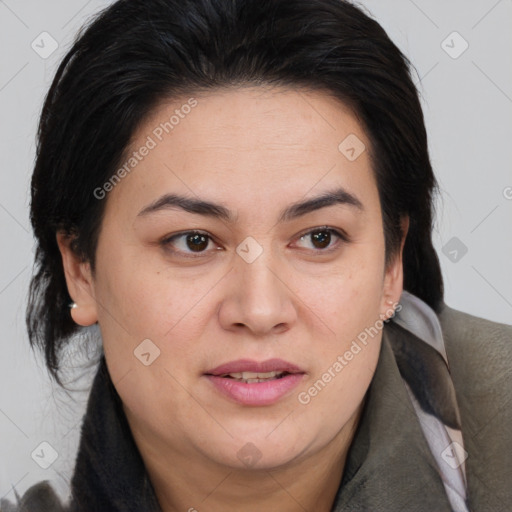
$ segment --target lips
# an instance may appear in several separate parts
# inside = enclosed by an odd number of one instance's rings
[[[296,365],[280,359],[271,359],[266,361],[260,362],[249,360],[240,360],[227,363],[205,372],[206,377],[221,394],[240,404],[256,406],[270,405],[278,401],[285,396],[303,380],[305,372]]]

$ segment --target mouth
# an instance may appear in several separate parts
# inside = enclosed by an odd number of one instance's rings
[[[218,376],[225,378],[233,379],[239,382],[249,383],[253,383],[266,382],[273,380],[277,380],[291,374],[290,372],[284,371],[283,372],[277,371],[268,372],[264,373],[251,372],[245,371],[247,372],[241,372],[224,374]]]
[[[306,372],[294,364],[278,359],[272,359],[261,362],[249,360],[240,360],[227,363],[210,370],[204,374],[212,384],[214,389],[222,395],[239,404],[255,406],[269,405],[277,402],[290,393],[304,378]]]
[[[259,362],[247,359],[242,359],[222,364],[204,373],[216,377],[223,377],[238,380],[252,381],[256,379],[265,381],[283,377],[290,374],[305,373],[301,368],[294,364],[280,359],[271,359]]]

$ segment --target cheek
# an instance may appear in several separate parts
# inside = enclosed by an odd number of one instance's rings
[[[302,286],[302,294],[308,307],[320,321],[311,326],[311,339],[315,341],[315,352],[318,357],[312,369],[312,374],[305,387],[300,390],[304,393],[299,397],[299,402],[303,408],[304,418],[311,422],[328,437],[334,434],[352,415],[361,401],[371,381],[379,357],[383,325],[380,315],[381,296],[383,289],[383,262],[378,257],[364,256],[363,253],[345,266],[341,272],[326,276],[321,280],[304,280]],[[333,411],[333,420],[322,426],[316,419],[322,417],[325,410]],[[319,340],[319,331],[323,333]]]
[[[380,296],[382,286],[380,269],[373,272],[357,272],[349,278],[334,280],[322,303],[317,295],[316,299],[318,316],[327,329],[323,329],[324,335],[319,339],[319,321],[311,333],[312,339],[316,341],[315,353],[318,357],[314,365],[311,376],[300,390],[297,400],[300,405],[297,418],[298,422],[304,421],[310,430],[319,432],[314,443],[321,445],[334,437],[355,412],[362,400],[372,380],[380,352],[383,323],[379,316]],[[325,411],[329,411],[329,421],[325,417]]]
[[[371,325],[379,318],[381,299],[383,288],[383,273],[380,260],[367,258],[360,256],[350,261],[342,262],[338,269],[321,276],[313,276],[309,277],[302,274],[295,279],[297,293],[304,305],[320,319],[331,334],[336,337],[335,343],[339,344],[341,340],[356,336],[360,330]]]
[[[168,421],[166,411],[179,409],[181,418],[189,417],[194,404],[182,386],[190,377],[189,373],[198,359],[203,358],[204,348],[193,342],[200,339],[205,323],[211,314],[211,304],[201,300],[203,287],[164,279],[156,272],[137,272],[119,267],[104,274],[98,292],[101,304],[108,304],[108,310],[103,307],[99,320],[105,353],[110,374],[123,401],[137,417],[159,418],[162,413],[161,422]],[[148,364],[144,365],[144,356],[149,353]]]
[[[97,286],[96,295],[101,312],[100,324],[119,331],[124,331],[124,335],[137,338],[144,337],[159,336],[159,329],[169,329],[175,315],[179,315],[183,302],[177,299],[187,293],[187,289],[177,289],[164,275],[162,270],[148,263],[148,257],[139,249],[128,244],[120,237],[116,240],[113,233],[104,233],[103,242],[98,248]],[[115,247],[120,247],[114,259],[113,255]]]
[[[133,354],[144,340],[150,340],[158,348],[160,361],[173,368],[178,367],[188,358],[197,355],[198,348],[191,341],[199,338],[201,333],[212,314],[212,304],[203,298],[207,290],[212,289],[219,278],[210,274],[198,279],[192,280],[182,277],[170,276],[168,272],[148,268],[142,263],[135,265],[127,259],[119,262],[112,268],[98,268],[97,300],[100,305],[98,317],[105,349],[109,353],[112,363],[121,371],[140,366],[140,362]]]

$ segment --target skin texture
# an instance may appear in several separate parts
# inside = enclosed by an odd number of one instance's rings
[[[369,155],[370,143],[357,120],[343,104],[324,93],[261,86],[221,90],[194,95],[197,105],[158,141],[153,132],[190,98],[180,98],[160,104],[134,134],[130,150],[138,150],[151,135],[158,144],[109,192],[98,244],[95,274],[71,252],[68,240],[58,233],[69,292],[78,306],[71,311],[75,322],[83,326],[99,322],[108,367],[163,511],[186,511],[330,510],[368,388],[376,368],[381,342],[381,329],[306,405],[298,400],[348,350],[358,334],[389,316],[400,297],[403,281],[401,251],[385,269],[384,238],[379,198]],[[277,402],[264,406],[243,406],[220,394],[203,373],[225,362],[241,359],[263,360],[280,358],[297,365],[305,372],[302,383]],[[139,212],[167,192],[220,203],[233,213],[233,223],[172,207],[138,217]],[[358,198],[363,209],[341,203],[321,208],[290,221],[278,222],[282,209],[340,186]],[[171,235],[196,229],[212,236],[202,253],[192,251],[184,236],[165,246],[160,242]],[[350,134],[355,134],[368,149],[351,162],[337,147]],[[346,233],[348,243],[332,234],[327,249],[315,244],[311,235],[301,234],[325,226]],[[159,357],[146,367],[133,352],[147,338],[161,351]],[[249,236],[264,250],[249,264],[235,250]],[[241,448],[254,454],[249,464],[239,457]]]

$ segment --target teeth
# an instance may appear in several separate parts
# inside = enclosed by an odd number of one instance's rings
[[[227,374],[223,375],[224,377],[228,376],[236,380],[242,381],[247,383],[264,382],[268,380],[272,380],[280,377],[285,372],[275,371],[270,372],[261,373],[249,372],[240,372]]]

